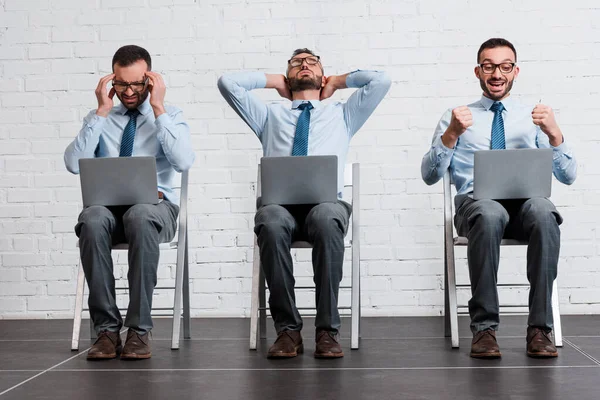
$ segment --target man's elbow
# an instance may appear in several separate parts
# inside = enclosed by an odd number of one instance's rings
[[[233,84],[233,81],[226,75],[228,74],[225,74],[220,77],[219,78],[217,82],[217,86],[220,92],[223,94],[230,92]]]
[[[379,75],[377,80],[381,86],[387,88],[388,90],[391,86],[391,78],[388,73],[384,72],[386,71],[381,71],[377,74]]]
[[[68,171],[74,174],[79,174],[79,167],[78,162],[71,159],[65,154],[64,159],[65,166]]]
[[[190,156],[178,162],[176,166],[174,166],[175,170],[180,173],[186,171],[190,170],[195,160],[195,153],[192,152]]]

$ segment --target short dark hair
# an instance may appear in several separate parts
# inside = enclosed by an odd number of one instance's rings
[[[510,48],[513,52],[515,56],[515,63],[517,60],[517,53],[515,48],[512,43],[505,39],[501,38],[490,38],[481,45],[478,51],[477,56],[477,63],[479,63],[481,54],[484,50],[499,47],[506,47]]]
[[[151,70],[151,59],[150,55],[147,50],[143,48],[136,45],[127,45],[118,49],[114,55],[112,61],[112,66],[114,71],[114,65],[117,64],[122,67],[126,67],[135,63],[140,60],[144,60],[148,66],[148,70]]]
[[[298,54],[302,54],[304,53],[309,54],[313,56],[317,56],[314,52],[307,48],[301,48],[294,50],[294,51],[291,57],[292,58],[298,55]]]

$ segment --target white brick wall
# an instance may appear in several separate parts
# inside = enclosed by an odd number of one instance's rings
[[[353,142],[348,159],[362,164],[362,297],[365,315],[439,315],[442,311],[443,252],[441,184],[429,188],[420,180],[419,165],[440,115],[446,108],[472,102],[481,93],[472,71],[479,44],[491,36],[504,36],[516,44],[522,70],[513,93],[526,101],[547,103],[555,108],[562,127],[579,160],[579,178],[572,187],[554,186],[554,199],[565,218],[560,265],[560,299],[563,313],[600,313],[600,277],[597,273],[600,256],[600,142],[598,138],[600,67],[600,8],[595,0],[508,1],[491,13],[489,5],[472,0],[271,1],[267,0],[0,0],[0,317],[70,317],[73,307],[78,254],[73,227],[81,207],[78,180],[64,169],[61,152],[78,131],[83,116],[95,105],[94,89],[99,78],[111,70],[110,59],[118,46],[135,43],[148,48],[154,59],[154,69],[163,74],[168,84],[167,100],[183,109],[191,127],[197,158],[190,177],[190,250],[193,315],[249,315],[255,175],[261,147],[255,137],[220,97],[215,80],[225,71],[257,69],[280,74],[293,48],[308,46],[322,55],[327,74],[343,73],[356,68],[385,69],[394,80],[390,93]],[[525,249],[504,250],[500,281],[525,281]],[[298,282],[310,282],[311,271],[308,253],[296,253]],[[175,255],[166,253],[159,274],[162,285],[173,281]],[[458,250],[459,281],[468,282],[464,250]],[[503,290],[501,296],[510,303],[526,297],[522,290]],[[117,254],[116,277],[126,276],[126,257]],[[171,294],[157,294],[157,305],[167,305]],[[274,92],[262,91],[258,95],[267,100],[278,99]],[[299,295],[300,301],[312,302],[311,293]],[[334,97],[344,100],[351,91],[343,91]],[[460,298],[466,302],[469,291],[460,291]]]

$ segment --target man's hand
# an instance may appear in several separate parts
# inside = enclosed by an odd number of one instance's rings
[[[113,98],[116,92],[112,87],[109,92],[107,89],[107,83],[115,77],[114,73],[108,75],[101,78],[95,91],[98,103],[96,114],[103,117],[107,117],[110,111],[114,105]]]
[[[551,145],[555,147],[559,145],[563,142],[563,135],[556,121],[552,108],[548,106],[540,104],[537,104],[532,112],[533,123],[538,126],[548,137]]]
[[[442,137],[442,141],[445,146],[452,149],[455,146],[458,139],[469,127],[473,125],[473,118],[470,109],[466,106],[461,106],[452,110],[451,122]]]
[[[324,100],[330,97],[334,94],[337,89],[343,89],[347,87],[346,82],[347,74],[344,75],[332,76],[326,77],[326,82],[325,86],[321,89],[320,96],[320,100]]]
[[[292,96],[287,80],[285,76],[280,74],[265,74],[266,78],[266,84],[265,88],[275,89],[281,97],[287,99],[292,100]]]
[[[166,112],[164,106],[164,100],[166,93],[166,86],[163,79],[161,75],[155,72],[150,71],[146,71],[146,74],[149,80],[150,104],[153,109],[156,118],[160,115]]]

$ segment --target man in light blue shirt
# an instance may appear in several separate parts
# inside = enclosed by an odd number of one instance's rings
[[[269,205],[259,207],[255,217],[255,231],[260,249],[261,264],[270,290],[270,308],[278,335],[276,342],[268,351],[268,358],[291,358],[303,351],[301,332],[302,321],[295,304],[293,264],[290,252],[291,243],[295,240],[306,240],[313,244],[313,266],[315,273],[317,316],[316,314],[316,347],[314,355],[318,358],[335,358],[344,356],[339,341],[340,318],[337,307],[339,286],[342,275],[344,240],[352,207],[341,199],[345,162],[350,140],[366,121],[386,94],[390,86],[390,80],[385,73],[377,71],[356,71],[338,76],[325,76],[319,57],[307,49],[297,49],[289,60],[286,76],[258,72],[227,73],[219,79],[218,86],[225,99],[254,132],[262,143],[264,156],[319,155],[336,155],[338,159],[338,189],[340,200],[336,203],[291,206]],[[292,100],[291,104],[265,104],[251,90],[260,88],[273,88],[283,97]],[[347,87],[357,89],[346,102],[321,103],[336,91]]]
[[[479,101],[447,111],[440,120],[434,134],[431,148],[423,158],[421,168],[423,180],[430,186],[440,180],[448,167],[457,190],[455,224],[459,235],[468,237],[468,257],[472,294],[469,306],[473,336],[471,356],[478,358],[496,358],[501,356],[495,333],[499,324],[499,307],[496,283],[501,239],[506,236],[528,241],[527,273],[530,284],[529,311],[527,334],[527,354],[532,357],[556,357],[558,353],[552,339],[553,318],[551,304],[553,282],[556,278],[560,244],[560,228],[562,218],[550,200],[545,198],[536,198],[520,200],[476,200],[472,199],[474,152],[479,150],[529,148],[553,148],[553,174],[563,184],[572,184],[576,177],[577,165],[549,106],[539,104],[534,107],[520,104],[509,95],[512,85],[519,72],[515,47],[505,39],[495,38],[483,43],[478,52],[478,64],[475,68],[475,74],[480,81],[483,95]]]
[[[176,230],[179,199],[172,189],[172,180],[175,173],[187,170],[192,166],[195,156],[191,146],[190,131],[179,108],[163,105],[166,89],[163,79],[159,74],[151,71],[151,58],[146,50],[130,44],[120,48],[112,58],[113,73],[101,78],[95,92],[99,106],[85,117],[82,128],[75,139],[67,148],[64,155],[65,165],[70,172],[79,174],[78,160],[82,158],[105,157],[156,156],[159,203],[155,205],[143,204],[113,207],[91,206],[84,209],[75,228],[79,241],[82,264],[89,287],[89,310],[98,338],[88,353],[88,359],[114,359],[120,352],[123,359],[143,359],[151,357],[148,332],[152,329],[151,307],[153,290],[156,285],[159,256],[159,243],[171,241]],[[129,304],[124,325],[129,327],[125,344],[121,346],[120,329],[124,324],[115,300],[115,286],[111,253],[112,244],[129,243],[128,260]],[[114,107],[113,99],[115,94],[122,103]],[[112,87],[109,92],[106,85],[112,81]]]

